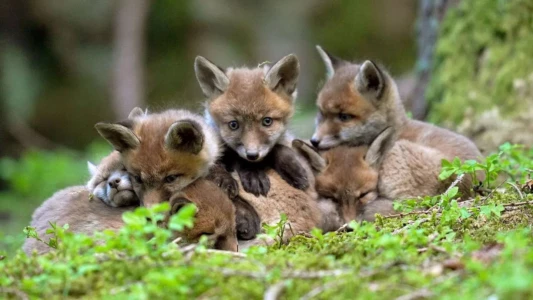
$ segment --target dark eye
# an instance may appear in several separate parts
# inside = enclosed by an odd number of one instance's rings
[[[233,120],[232,122],[231,120],[228,124],[229,128],[232,130],[237,130],[239,127],[239,123],[237,121]]]
[[[212,232],[202,232],[201,234],[200,232],[200,237],[202,235],[209,236],[215,234]]]
[[[369,194],[370,192],[369,190],[368,192],[362,193],[360,194],[359,198],[363,198]]]
[[[273,121],[273,119],[269,117],[265,117],[264,119],[263,117],[262,124],[262,125],[267,127],[272,125]]]
[[[349,114],[341,113],[340,113],[338,117],[340,121],[345,122],[346,122],[354,118],[354,116]]]
[[[181,176],[181,174],[173,174],[175,175],[170,175],[165,177],[164,180],[167,183],[171,183],[175,181],[175,180]]]
[[[138,183],[142,183],[142,179],[140,175],[132,175],[132,176],[135,182],[136,181]]]

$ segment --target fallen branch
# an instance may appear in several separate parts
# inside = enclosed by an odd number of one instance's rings
[[[285,281],[281,281],[269,287],[265,292],[263,298],[265,300],[277,300],[283,291],[287,283],[286,279]]]

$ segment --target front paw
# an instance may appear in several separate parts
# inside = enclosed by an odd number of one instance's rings
[[[270,189],[270,181],[267,175],[264,170],[260,169],[254,169],[256,170],[248,169],[243,169],[239,168],[237,171],[242,185],[245,191],[254,195],[257,197],[261,195],[266,196]]]
[[[235,180],[229,172],[225,170],[224,166],[219,165],[215,165],[210,171],[208,176],[205,178],[213,182],[225,192],[228,196],[231,199],[235,198],[238,194],[239,190],[239,186],[237,180]]]
[[[274,150],[272,159],[273,161],[273,166],[275,170],[281,177],[284,180],[292,186],[298,189],[302,190],[306,190],[309,186],[309,182],[307,172],[298,159],[295,151],[288,147],[280,145],[277,145]]]
[[[239,196],[232,200],[236,211],[235,215],[236,217],[236,222],[237,236],[239,240],[250,240],[256,237],[260,233],[261,229],[261,223],[260,218],[253,206]]]

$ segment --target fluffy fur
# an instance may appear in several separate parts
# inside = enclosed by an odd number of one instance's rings
[[[271,67],[243,68],[231,68],[224,70],[201,56],[197,57],[195,61],[196,76],[202,90],[207,98],[205,117],[218,134],[228,149],[225,151],[223,163],[230,170],[235,168],[240,176],[241,183],[245,191],[258,195],[266,196],[270,188],[270,183],[265,173],[266,168],[259,164],[265,161],[269,156],[274,157],[273,161],[283,160],[284,156],[295,156],[293,152],[278,146],[289,146],[290,138],[287,132],[287,124],[294,111],[294,100],[299,71],[299,63],[295,55],[287,55]],[[305,190],[308,185],[304,169],[297,164],[289,164],[282,167],[274,163],[274,169],[288,182],[293,186]],[[235,157],[231,152],[237,153]],[[222,182],[228,180],[218,180]]]
[[[69,223],[69,231],[91,235],[96,231],[101,231],[107,229],[118,231],[123,225],[122,216],[124,212],[133,210],[136,206],[122,207],[110,207],[103,202],[90,196],[90,191],[84,186],[75,186],[59,191],[37,208],[32,217],[31,226],[35,227],[41,239],[46,240],[50,237],[45,231],[50,227],[49,222],[54,222],[59,226]],[[200,179],[170,199],[172,209],[171,214],[176,213],[185,203],[193,202],[198,208],[194,228],[184,230],[182,234],[176,235],[175,237],[181,236],[192,242],[197,241],[201,234],[207,234],[213,248],[237,252],[237,241],[235,231],[235,214],[233,205],[226,195],[211,182]],[[27,239],[22,248],[28,255],[35,251],[39,254],[43,254],[52,250],[47,245],[34,239]]]
[[[101,135],[113,145],[120,155],[115,155],[113,160],[105,160],[107,164],[114,165],[121,161],[133,179],[133,188],[144,206],[149,206],[164,201],[168,201],[172,195],[178,192],[199,178],[207,175],[210,168],[214,166],[220,154],[219,140],[211,128],[205,122],[202,117],[185,110],[169,110],[153,114],[139,113],[139,109],[134,109],[128,120],[120,123],[97,123],[96,128]]]
[[[467,138],[451,131],[422,122],[408,119],[401,101],[396,84],[389,74],[381,67],[370,61],[358,64],[348,62],[331,55],[319,47],[319,52],[327,67],[329,78],[318,95],[317,104],[319,111],[316,121],[317,126],[311,142],[316,146],[324,150],[344,143],[353,146],[368,145],[382,132],[388,128],[392,129],[390,148],[398,141],[406,141],[398,152],[418,153],[427,160],[427,165],[420,170],[420,161],[413,156],[411,162],[398,155],[403,162],[387,159],[383,170],[392,170],[401,165],[402,175],[388,178],[392,171],[380,173],[380,182],[401,186],[392,180],[409,178],[412,172],[416,172],[407,182],[419,182],[417,178],[430,177],[425,182],[430,188],[424,188],[428,195],[438,194],[446,183],[438,180],[437,176],[441,168],[440,159],[452,160],[456,156],[462,160],[477,159],[482,156],[474,143]],[[419,185],[408,185],[415,190],[400,193],[400,190],[386,189],[382,192],[380,183],[380,191],[384,196],[396,199],[419,193]],[[461,191],[465,197],[470,195],[471,179],[466,176],[461,186]],[[387,168],[388,163],[394,164]]]

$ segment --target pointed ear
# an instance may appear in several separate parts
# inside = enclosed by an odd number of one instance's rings
[[[201,56],[197,56],[195,60],[194,66],[196,77],[203,92],[206,97],[211,98],[215,96],[219,95],[225,92],[229,85],[229,79],[220,67],[217,66],[205,58]]]
[[[383,74],[376,64],[368,60],[361,65],[359,72],[356,76],[355,81],[355,87],[361,94],[365,95],[372,95],[376,100],[380,98],[383,92],[385,85],[385,79]]]
[[[180,197],[173,198],[170,202],[172,206],[171,207],[170,214],[172,214],[172,215],[177,213],[186,205],[192,203],[190,200],[182,196],[178,196]]]
[[[264,81],[268,88],[272,90],[277,92],[282,91],[291,96],[296,89],[299,75],[299,62],[297,58],[293,53],[284,57],[272,66],[265,76]]]
[[[172,124],[168,130],[165,138],[165,142],[167,149],[192,153],[197,154],[202,150],[204,142],[204,136],[200,126],[198,123],[192,120],[182,120]]]
[[[334,74],[336,69],[340,66],[345,63],[345,61],[332,55],[326,51],[320,46],[316,44],[316,48],[324,63],[326,68],[327,78],[331,78]]]
[[[145,114],[145,113],[141,108],[137,107],[135,107],[130,113],[128,116],[128,119],[132,119],[137,117],[144,116]]]
[[[305,158],[310,164],[314,171],[321,172],[326,166],[326,161],[314,148],[303,141],[298,139],[292,140],[292,147]]]
[[[96,166],[92,163],[89,161],[87,161],[87,164],[90,175],[93,176],[97,173],[97,166]]]
[[[380,165],[384,157],[387,152],[393,145],[395,141],[394,134],[394,130],[389,127],[377,136],[370,146],[364,158],[371,167],[376,168]]]
[[[102,137],[108,141],[117,151],[121,152],[133,149],[139,146],[140,142],[139,138],[136,136],[132,130],[124,126],[119,124],[105,123],[97,123],[95,126],[96,129]]]

